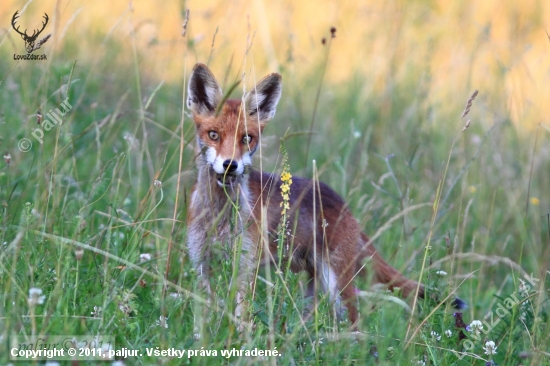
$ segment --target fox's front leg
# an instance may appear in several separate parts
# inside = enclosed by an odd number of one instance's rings
[[[189,224],[187,244],[190,257],[192,261],[198,277],[200,286],[206,290],[208,295],[208,302],[212,296],[213,292],[211,287],[210,278],[211,273],[209,260],[210,256],[208,245],[207,234],[201,224],[197,222]]]
[[[247,296],[251,296],[255,281],[251,280],[248,276],[244,275],[239,280],[237,285],[238,287],[235,296],[235,308],[234,312],[236,324],[237,331],[240,333],[253,330],[255,327],[251,314],[249,307],[250,305]]]
[[[249,326],[248,318],[246,315],[248,305],[245,298],[245,293],[241,287],[237,291],[235,299],[236,304],[235,311],[235,316],[237,324],[237,331],[242,334]]]
[[[245,233],[242,237],[242,245],[240,248],[240,254],[237,250],[237,255],[240,260],[234,264],[238,266],[236,269],[237,277],[235,278],[237,287],[235,297],[235,309],[234,313],[237,321],[237,329],[241,334],[246,330],[250,330],[254,327],[249,310],[249,304],[247,300],[247,295],[251,295],[255,282],[255,275],[254,271],[256,267],[255,255],[256,251],[250,236]]]

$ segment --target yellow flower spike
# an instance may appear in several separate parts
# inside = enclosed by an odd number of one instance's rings
[[[281,212],[281,220],[279,230],[279,234],[281,242],[285,242],[286,236],[291,234],[287,230],[289,223],[287,219],[287,212],[290,208],[290,193],[291,195],[290,186],[292,183],[292,176],[289,171],[290,168],[288,162],[288,155],[283,141],[281,141],[281,145],[280,149],[282,154],[282,171],[280,177],[281,182],[280,186],[281,194],[282,201],[280,202]],[[278,254],[282,257],[284,256],[282,252]]]

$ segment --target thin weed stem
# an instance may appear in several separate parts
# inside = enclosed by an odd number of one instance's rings
[[[530,194],[532,178],[533,171],[535,158],[538,139],[541,125],[541,123],[540,122],[537,126],[535,134],[535,139],[533,147],[531,162],[530,167],[528,184],[526,202],[525,214],[525,218],[527,218],[529,208],[530,198]]]
[[[320,81],[315,98],[313,111],[312,116],[310,123],[309,130],[310,134],[309,134],[306,148],[304,166],[304,171],[307,167],[308,163],[309,152],[311,143],[312,133],[317,112],[320,95],[322,89],[327,68],[328,64],[330,51],[333,37],[330,37],[327,43],[328,43],[326,49],[324,61]],[[323,45],[326,43],[323,37]],[[332,31],[333,27],[330,31],[334,34]]]

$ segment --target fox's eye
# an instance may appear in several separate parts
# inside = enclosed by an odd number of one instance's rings
[[[242,140],[243,144],[249,144],[251,143],[253,138],[251,136],[247,135],[245,135]]]
[[[211,140],[218,140],[219,136],[218,132],[214,131],[210,131],[209,130],[208,135]]]

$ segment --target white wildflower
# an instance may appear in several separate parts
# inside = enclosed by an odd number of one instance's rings
[[[47,272],[49,273],[53,276],[52,279],[53,281],[57,281],[56,270],[52,268],[53,269],[51,269]]]
[[[451,338],[453,334],[451,330],[446,330],[445,333],[446,337],[450,338],[450,336]]]
[[[168,318],[162,315],[158,318],[160,319],[156,321],[156,325],[161,327],[168,328],[168,324],[167,322]]]
[[[474,320],[469,326],[469,331],[470,331],[474,332],[476,336],[480,334],[480,333],[483,329],[483,326],[480,320]]]
[[[102,309],[96,306],[95,307],[94,305],[93,310],[91,313],[92,316],[99,316],[102,310]]]
[[[433,339],[437,340],[438,342],[441,338],[440,334],[434,331],[430,331],[432,332],[430,333]]]
[[[486,342],[484,347],[483,350],[484,350],[486,355],[492,355],[496,354],[497,347],[493,341],[490,341]]]
[[[438,270],[440,271],[436,271],[436,275],[437,275],[442,277],[447,276],[447,272],[446,272],[442,270]]]
[[[28,302],[31,306],[39,304],[43,304],[46,297],[42,295],[43,291],[41,289],[32,287],[34,288],[29,289],[29,295]]]
[[[147,253],[143,253],[141,254],[140,255],[140,262],[143,262],[151,260],[151,254]]]
[[[84,250],[80,248],[78,249],[76,249],[74,253],[75,255],[75,259],[80,261],[83,258]]]
[[[119,306],[119,310],[125,314],[128,315],[131,313],[132,309],[125,303],[119,303],[118,306]]]

